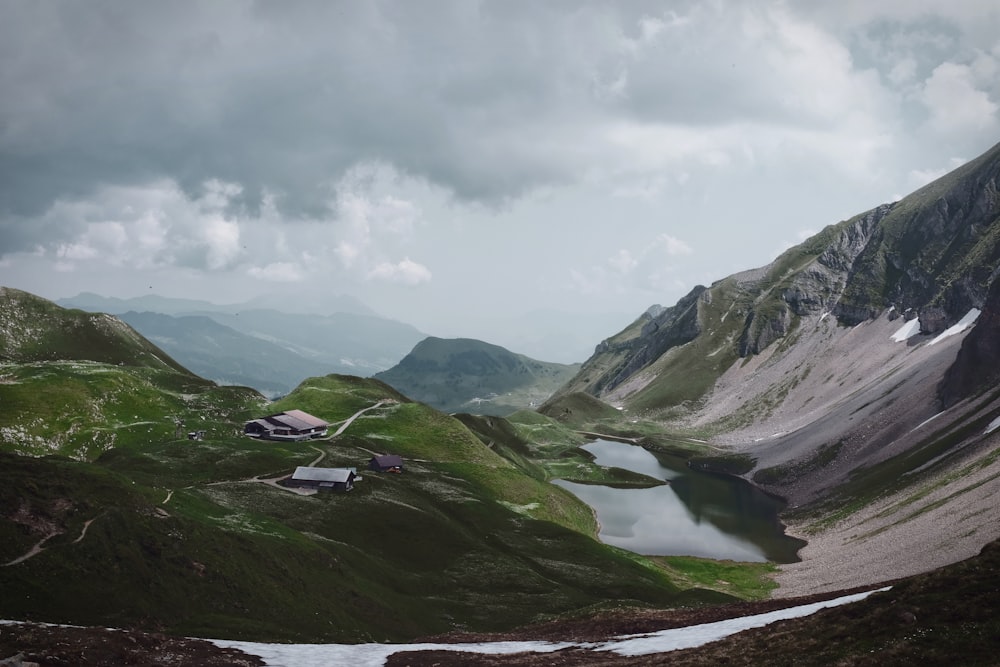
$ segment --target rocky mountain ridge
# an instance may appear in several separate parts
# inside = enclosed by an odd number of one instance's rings
[[[669,407],[662,397],[650,397],[649,385],[680,381],[663,368],[668,357],[685,355],[684,346],[693,347],[691,354],[723,358],[723,363],[688,360],[701,374],[680,400],[704,399],[721,373],[738,359],[746,360],[779,342],[790,346],[804,317],[830,315],[842,326],[854,326],[881,316],[919,318],[921,333],[937,334],[955,323],[972,308],[982,308],[1000,264],[1000,144],[982,156],[895,203],[885,204],[827,228],[800,245],[786,251],[766,267],[730,276],[708,287],[698,286],[671,308],[653,307],[620,333],[601,342],[576,376],[559,394],[582,391],[629,406],[645,409]],[[700,338],[710,340],[707,351],[689,344]]]

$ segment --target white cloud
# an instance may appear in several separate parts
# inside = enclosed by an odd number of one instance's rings
[[[661,234],[653,244],[664,248],[667,255],[672,256],[689,255],[694,253],[693,249],[683,241],[669,234]]]
[[[289,262],[274,262],[261,267],[253,266],[248,269],[247,274],[258,279],[269,282],[287,283],[303,281],[304,273],[302,267],[296,264]]]
[[[609,265],[618,273],[627,273],[634,269],[637,265],[637,261],[628,250],[620,250],[608,260]]]
[[[384,281],[406,285],[416,285],[430,281],[432,277],[431,273],[426,267],[407,258],[396,263],[382,262],[376,265],[368,274],[369,279]]]
[[[924,84],[922,100],[930,113],[930,126],[937,131],[947,133],[969,130],[980,130],[996,125],[998,105],[992,101],[987,93],[976,87],[970,66],[946,62],[935,68],[931,76]]]
[[[217,215],[202,219],[201,242],[207,248],[207,266],[209,270],[216,270],[233,266],[232,265],[240,253],[240,235],[239,226],[237,222],[224,219]]]

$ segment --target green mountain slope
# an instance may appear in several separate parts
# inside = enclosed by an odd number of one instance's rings
[[[34,339],[63,341],[62,360],[36,360],[39,348],[6,332],[0,398],[0,617],[262,640],[335,641],[396,640],[457,629],[504,630],[539,618],[612,605],[661,606],[732,599],[730,595],[674,583],[674,576],[648,561],[598,543],[592,511],[571,495],[481,441],[462,422],[409,399],[380,381],[333,375],[309,379],[278,403],[269,405],[252,389],[218,386],[171,365],[138,337],[131,357],[119,351],[113,363],[75,359],[96,355],[72,350],[74,339],[97,351],[120,346],[99,337],[59,338],[68,321],[95,319],[111,332],[134,332],[116,320],[69,311],[22,293],[11,296],[35,309]],[[246,419],[290,408],[303,409],[339,427],[355,416],[342,434],[303,443],[265,442],[240,434]],[[362,474],[351,493],[300,495],[272,483],[301,465],[357,468]],[[376,474],[363,470],[372,454],[400,453],[407,463],[403,475]],[[202,439],[188,439],[187,431],[205,431]],[[3,312],[27,313],[21,306]]]
[[[537,406],[575,374],[580,366],[542,362],[509,351],[502,347],[471,339],[445,339],[430,337],[420,342],[395,366],[374,376],[413,398],[446,412],[464,412],[482,414],[505,415],[520,409]]]
[[[171,370],[189,374],[187,370],[120,320],[106,314],[94,314],[60,308],[51,302],[23,291],[7,287],[0,287],[0,361],[22,363],[40,361],[90,361],[124,366]]]

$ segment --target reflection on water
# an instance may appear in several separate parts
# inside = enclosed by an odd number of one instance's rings
[[[723,560],[793,562],[798,560],[797,551],[805,542],[784,535],[777,515],[783,504],[741,479],[696,471],[687,467],[683,459],[662,455],[658,457],[638,446],[598,439],[583,448],[595,455],[598,465],[619,467],[670,482],[666,485],[645,489],[625,489],[555,480],[555,484],[565,488],[594,508],[601,525],[600,540],[645,555],[691,555]]]

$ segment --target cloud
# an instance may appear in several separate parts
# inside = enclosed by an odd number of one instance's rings
[[[925,83],[923,88],[922,99],[930,114],[929,124],[934,130],[945,133],[962,132],[969,130],[980,130],[996,126],[998,105],[992,101],[986,91],[976,88],[971,67],[950,62],[946,62],[935,68],[931,76]]]
[[[407,258],[395,263],[383,262],[376,265],[368,274],[368,279],[412,286],[431,281],[431,273],[426,267]]]
[[[681,289],[687,282],[679,277],[680,259],[691,255],[695,252],[687,243],[670,234],[661,233],[636,251],[620,249],[609,257],[604,263],[585,270],[573,268],[569,273],[569,281],[575,291],[588,295],[599,295],[633,293],[637,291],[648,294],[652,298],[666,290]]]
[[[996,139],[1000,81],[1000,9],[967,0],[816,3],[791,0],[719,2],[540,3],[446,0],[427,6],[402,0],[260,3],[242,1],[90,4],[38,1],[6,4],[0,28],[0,261],[83,276],[101,267],[190,277],[228,280],[230,286],[335,284],[389,299],[395,285],[431,285],[453,303],[474,271],[503,276],[503,297],[531,292],[557,302],[583,294],[665,301],[681,285],[768,262],[776,239],[795,237],[795,230],[843,219],[936,173],[952,155],[976,155]]]
[[[429,9],[404,2],[354,3],[303,2],[277,7],[223,0],[217,2],[83,7],[57,2],[24,3],[10,7],[0,34],[0,117],[5,119],[0,185],[0,213],[35,218],[59,201],[87,198],[111,185],[136,186],[167,179],[198,200],[206,182],[238,184],[226,197],[231,210],[256,214],[268,195],[283,217],[323,219],[331,216],[330,182],[338,182],[359,165],[381,160],[410,177],[431,182],[463,201],[502,204],[538,190],[628,174],[646,181],[689,160],[725,168],[744,144],[762,142],[761,157],[789,140],[821,158],[855,154],[845,165],[858,165],[882,145],[884,99],[873,76],[854,67],[846,47],[793,6],[691,4],[664,12],[658,5],[581,3],[568,13],[558,5],[446,2]]]
[[[663,248],[667,255],[672,256],[689,255],[694,253],[693,249],[683,241],[669,234],[661,234],[654,243],[654,246],[659,246]]]
[[[290,262],[274,262],[261,267],[253,266],[247,270],[248,275],[257,279],[268,282],[287,283],[301,282],[304,278],[304,273],[301,266]]]

